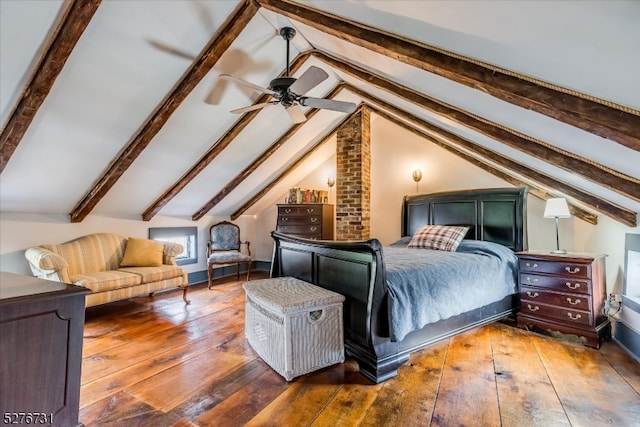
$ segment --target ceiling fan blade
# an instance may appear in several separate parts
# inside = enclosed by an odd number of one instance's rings
[[[297,95],[302,95],[306,93],[310,90],[329,77],[327,73],[323,70],[319,68],[314,66],[310,66],[289,88],[290,91]]]
[[[303,97],[299,101],[302,106],[306,106],[315,108],[332,110],[347,113],[353,113],[356,109],[356,104],[354,103],[321,98]]]
[[[299,105],[295,104],[285,108],[292,122],[296,124],[301,123],[306,121],[307,119],[304,113],[300,107]]]
[[[268,94],[274,96],[278,95],[278,93],[269,89],[259,86],[239,78],[237,78],[227,74],[221,74],[219,77],[223,79],[243,85],[250,87],[265,94]]]
[[[190,53],[181,50],[175,47],[166,44],[157,40],[147,39],[146,41],[152,46],[157,49],[166,53],[179,57],[192,61],[195,60],[196,56]]]
[[[261,103],[241,108],[232,110],[230,112],[235,114],[239,114],[259,109],[272,105],[274,105],[278,103],[278,101],[271,101],[273,102],[269,102]]]

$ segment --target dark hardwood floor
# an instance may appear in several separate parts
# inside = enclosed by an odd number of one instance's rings
[[[80,421],[87,426],[265,426],[640,426],[640,365],[613,342],[607,342],[598,350],[525,331],[500,323],[468,332],[413,354],[408,363],[401,367],[397,377],[380,384],[373,384],[359,374],[357,364],[351,360],[287,382],[257,357],[244,338],[244,292],[239,281],[221,278],[213,291],[202,285],[192,286],[190,292],[191,305],[185,306],[178,290],[87,309],[83,356]],[[266,277],[257,273],[254,278]]]

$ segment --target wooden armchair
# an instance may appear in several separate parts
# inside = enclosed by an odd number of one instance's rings
[[[211,289],[213,284],[213,269],[215,265],[221,265],[236,264],[237,268],[237,277],[239,280],[240,264],[246,264],[247,274],[247,281],[249,280],[252,260],[251,261],[250,242],[240,240],[240,230],[238,226],[228,221],[222,221],[211,226],[209,232],[209,240],[207,244],[208,284],[208,288]],[[241,245],[246,245],[246,252],[241,251]]]

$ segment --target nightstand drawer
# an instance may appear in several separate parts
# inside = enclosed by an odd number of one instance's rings
[[[580,325],[593,326],[590,312],[581,310],[576,310],[557,307],[531,302],[521,301],[521,311],[523,315],[539,317],[545,317],[559,320],[566,324],[576,324]]]
[[[591,294],[591,282],[588,280],[578,280],[571,278],[533,274],[521,271],[519,280],[520,286],[532,286],[544,288],[557,291],[589,295]]]
[[[565,293],[547,292],[538,288],[536,288],[525,286],[521,286],[520,293],[520,298],[523,304],[526,303],[539,303],[551,305],[572,309],[590,311],[590,295],[580,295]]]
[[[523,258],[519,262],[519,267],[521,272],[538,273],[545,273],[559,276],[580,278],[587,279],[591,277],[590,264],[585,264],[566,262],[562,260],[554,261],[547,261]]]

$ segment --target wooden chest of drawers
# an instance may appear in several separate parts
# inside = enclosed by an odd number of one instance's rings
[[[519,326],[534,326],[567,334],[577,335],[588,346],[599,348],[601,340],[610,336],[610,326],[607,317],[602,314],[606,293],[605,255],[589,254],[553,254],[548,252],[528,251],[517,253],[519,264],[519,291],[520,307],[517,317]]]
[[[333,205],[325,204],[281,204],[277,206],[278,212],[276,230],[283,233],[296,235],[304,238],[328,240],[333,240],[334,236],[334,209]]]

